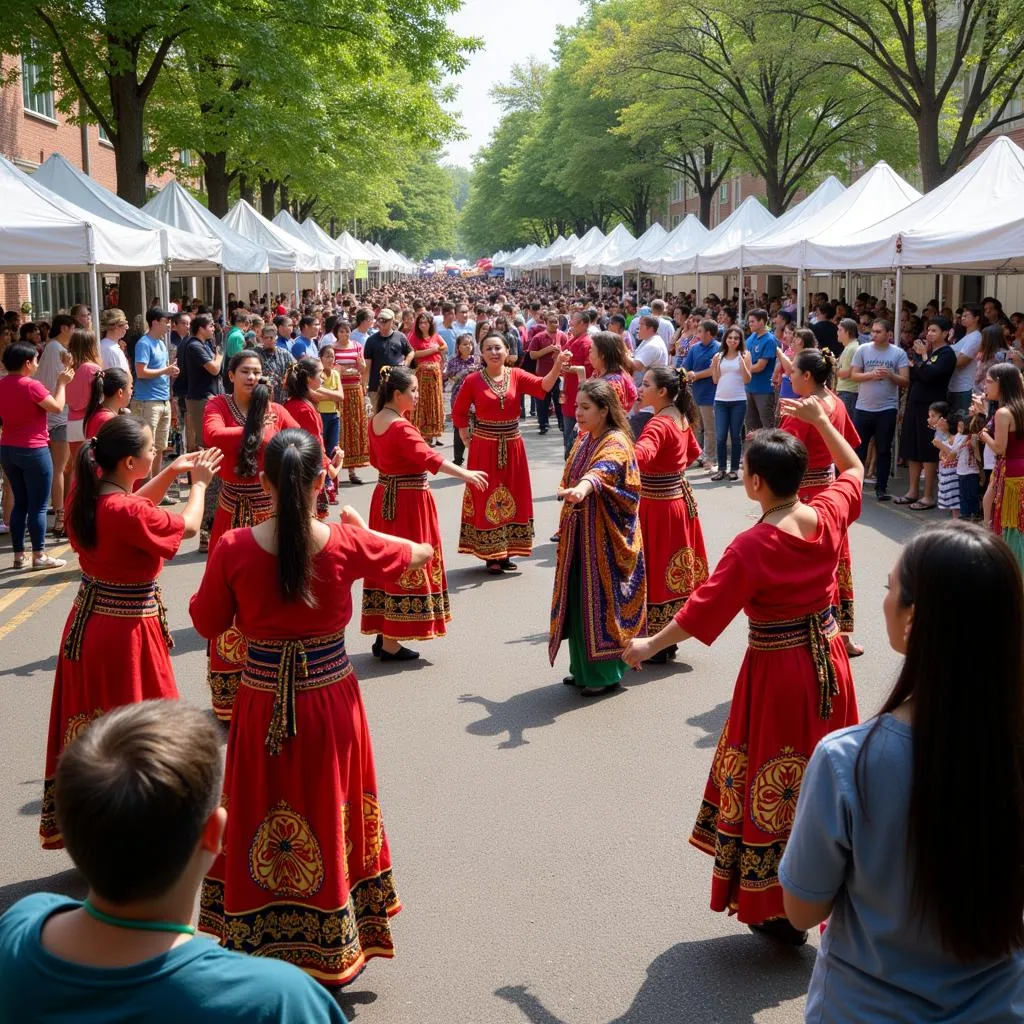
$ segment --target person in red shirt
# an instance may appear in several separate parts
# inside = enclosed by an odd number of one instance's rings
[[[568,336],[559,329],[557,315],[550,314],[545,324],[540,325],[527,340],[525,348],[534,362],[536,375],[544,377],[554,364],[554,360],[568,342]],[[564,432],[564,426],[562,408],[560,402],[560,381],[556,381],[555,385],[550,393],[537,401],[537,416],[540,435],[547,434],[550,414],[550,403],[553,402],[560,432]]]
[[[567,367],[584,367],[584,379],[593,376],[594,370],[590,360],[591,337],[588,333],[589,319],[585,311],[575,309],[570,318],[570,333],[562,348],[572,356]],[[563,427],[564,454],[567,459],[572,447],[577,429],[575,411],[576,398],[580,382],[579,375],[570,369],[565,373],[561,407]]]

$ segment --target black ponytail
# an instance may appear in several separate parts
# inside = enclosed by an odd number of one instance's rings
[[[405,365],[399,366],[386,366],[381,369],[375,412],[381,412],[386,404],[391,401],[396,393],[404,393],[410,388],[415,376],[414,372]]]
[[[655,387],[659,390],[665,390],[677,409],[686,419],[691,426],[699,421],[699,413],[688,384],[685,370],[681,368],[675,369],[663,366],[649,367],[646,372],[650,374]]]
[[[836,361],[834,354],[828,349],[806,348],[799,352],[794,360],[794,367],[800,372],[805,372],[809,374],[817,385],[833,389],[835,381]]]
[[[83,443],[77,459],[74,491],[71,496],[68,517],[73,537],[84,549],[96,546],[96,508],[102,476],[112,474],[123,459],[142,456],[145,445],[145,426],[138,418],[129,415],[116,417],[106,422],[92,439]]]
[[[304,430],[290,428],[278,432],[267,445],[264,458],[264,472],[278,494],[277,520],[278,582],[282,598],[289,602],[302,602],[312,607],[317,606],[311,585],[315,577],[313,562],[313,544],[314,484],[323,468],[323,456],[321,446],[313,436]]]
[[[306,398],[309,393],[309,381],[320,369],[320,360],[305,356],[289,367],[285,377],[285,385],[290,398],[301,399]]]
[[[119,368],[107,368],[99,371],[95,374],[91,383],[90,394],[84,415],[83,424],[87,426],[90,419],[98,410],[106,399],[110,398],[123,388],[130,387],[130,378],[128,374]]]

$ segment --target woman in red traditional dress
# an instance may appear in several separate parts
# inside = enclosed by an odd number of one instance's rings
[[[418,374],[407,367],[383,367],[377,397],[377,412],[370,422],[369,435],[371,463],[378,471],[378,481],[371,499],[369,527],[432,545],[433,556],[426,567],[402,574],[397,580],[368,574],[363,585],[361,633],[376,636],[371,652],[383,661],[403,661],[417,658],[419,653],[402,645],[403,640],[426,640],[444,636],[451,614],[436,507],[427,482],[428,474],[443,473],[463,481],[480,492],[487,487],[486,473],[464,469],[443,458],[428,445],[410,421],[415,412],[418,396]]]
[[[321,386],[323,379],[323,365],[319,359],[306,356],[288,368],[285,379],[285,385],[290,398],[283,406],[301,428],[312,434],[320,444],[323,453],[322,422],[319,410],[312,396]],[[336,446],[329,456],[324,452],[325,487],[317,496],[317,514],[319,519],[326,519],[329,512],[326,480],[336,480],[343,463],[343,452]]]
[[[228,531],[212,551],[200,589],[191,599],[190,612],[196,631],[212,640],[233,624],[245,636],[246,660],[228,738],[223,803],[230,809],[223,850],[203,882],[199,927],[233,950],[285,960],[300,967],[327,986],[352,982],[371,957],[392,957],[395,952],[388,919],[401,909],[392,874],[390,852],[382,821],[370,735],[359,688],[345,651],[344,632],[352,614],[351,585],[370,571],[393,579],[424,566],[433,555],[431,546],[368,531],[356,513],[345,507],[341,523],[328,525],[314,519],[315,497],[323,483],[321,448],[305,430],[284,430],[267,444],[263,475],[276,515],[254,527]]]
[[[830,390],[835,374],[835,358],[831,350],[811,348],[800,351],[794,360],[789,376],[795,393],[800,398],[815,396],[825,409],[831,423],[853,448],[859,447],[860,438],[843,402]],[[784,416],[777,425],[805,442],[808,453],[808,466],[799,491],[800,500],[805,503],[825,489],[835,478],[832,456],[818,431],[804,421]],[[843,635],[848,657],[863,655],[863,647],[853,642],[854,618],[854,595],[849,537],[844,534],[836,573],[837,595],[834,605],[840,631]]]
[[[432,316],[424,311],[416,315],[413,333],[408,337],[414,352],[415,370],[419,383],[419,399],[413,413],[413,422],[426,442],[438,447],[443,443],[439,440],[444,432],[445,417],[442,370],[448,351],[445,341],[436,333]]]
[[[467,487],[463,500],[459,550],[484,560],[489,572],[496,575],[515,569],[511,555],[531,555],[534,531],[531,481],[525,449],[519,429],[520,394],[541,398],[553,388],[561,372],[571,361],[571,353],[561,353],[544,379],[507,365],[508,350],[503,335],[491,333],[484,337],[481,349],[484,365],[480,372],[468,375],[460,390],[451,414],[453,421],[469,451],[467,467],[487,473],[487,490],[475,495]],[[475,425],[470,436],[470,408],[475,410]]]
[[[693,637],[710,645],[742,609],[750,617],[748,648],[735,685],[730,712],[717,749],[690,843],[714,857],[711,909],[735,913],[740,921],[784,941],[800,944],[807,938],[786,920],[777,868],[790,832],[804,770],[817,742],[828,733],[858,722],[857,706],[848,656],[833,612],[834,578],[845,532],[861,510],[863,467],[850,444],[833,426],[823,405],[815,398],[782,401],[782,413],[811,424],[819,432],[841,474],[835,482],[804,504],[798,494],[807,465],[807,450],[802,441],[779,429],[757,431],[744,452],[744,486],[748,496],[762,507],[760,522],[731,541],[710,579],[696,589],[675,618],[654,637],[633,641],[623,658],[634,667],[666,647]]]
[[[54,780],[58,758],[64,748],[95,718],[119,706],[149,699],[178,697],[169,651],[172,644],[157,582],[164,559],[173,557],[184,538],[196,536],[200,528],[205,491],[222,458],[215,448],[182,456],[133,493],[133,486],[148,476],[156,455],[151,430],[133,416],[116,416],[102,426],[96,436],[83,443],[77,460],[75,485],[69,497],[68,535],[81,564],[82,582],[62,635],[52,698],[44,780],[40,833],[44,848],[63,848],[54,805]],[[177,474],[190,471],[193,485],[181,516],[158,506]]]
[[[653,635],[671,621],[695,588],[708,579],[708,562],[695,498],[684,472],[702,453],[690,426],[699,415],[686,381],[685,372],[665,367],[654,367],[645,372],[640,389],[641,404],[654,410],[654,416],[647,421],[634,448],[641,475],[640,519],[647,577],[647,631]],[[660,664],[675,654],[675,647],[671,646],[653,656],[652,662]]]
[[[231,358],[228,375],[233,392],[211,398],[204,409],[203,430],[204,444],[221,449],[225,457],[220,471],[221,491],[210,534],[209,549],[211,555],[219,539],[228,529],[256,525],[272,515],[273,506],[259,479],[265,446],[278,431],[299,426],[284,407],[271,401],[271,389],[262,379],[262,363],[253,350],[242,350]],[[213,711],[221,721],[230,721],[232,705],[245,656],[237,629],[229,629],[210,643],[208,674]]]
[[[349,322],[341,321],[336,326],[335,357],[341,380],[343,400],[340,406],[341,427],[340,444],[344,454],[343,466],[348,472],[350,484],[360,485],[364,482],[356,474],[356,469],[369,465],[366,389],[368,372],[361,345],[351,340]]]

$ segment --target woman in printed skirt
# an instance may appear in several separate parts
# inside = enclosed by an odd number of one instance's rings
[[[223,457],[216,448],[181,456],[134,492],[135,483],[146,479],[157,455],[150,429],[133,416],[115,416],[80,447],[68,515],[68,538],[78,556],[83,579],[62,635],[51,704],[40,831],[44,848],[63,848],[55,813],[53,781],[60,752],[96,718],[116,707],[150,698],[178,698],[169,652],[172,645],[158,583],[164,559],[174,557],[182,541],[199,533],[205,492]],[[182,514],[174,514],[159,506],[171,482],[186,470],[194,481]]]
[[[496,576],[515,569],[512,555],[531,555],[534,536],[532,490],[526,453],[519,427],[521,394],[539,398],[551,391],[564,368],[571,362],[571,353],[561,353],[544,379],[507,365],[508,350],[504,337],[493,332],[484,336],[482,348],[483,368],[465,378],[452,409],[452,420],[468,449],[468,469],[485,472],[488,481],[486,491],[475,495],[468,487],[463,498],[459,551],[484,560],[488,571]],[[470,436],[470,410],[475,409],[475,425]]]
[[[617,690],[626,667],[622,660],[624,647],[645,628],[646,593],[644,556],[638,516],[640,477],[627,420],[615,389],[608,381],[593,379],[581,384],[576,401],[576,420],[580,430],[569,457],[557,495],[563,503],[560,518],[558,551],[549,632],[549,660],[553,665],[563,638],[569,640],[570,670],[562,682],[579,687],[582,696],[597,696]]]
[[[221,536],[229,529],[259,524],[273,514],[273,506],[259,479],[266,445],[281,429],[298,427],[297,423],[284,407],[271,401],[271,388],[262,378],[262,362],[253,350],[242,350],[232,357],[227,371],[232,393],[215,396],[208,401],[204,409],[203,432],[205,445],[218,448],[225,454],[220,473],[222,487],[210,535],[209,552],[213,552]],[[232,705],[245,655],[238,630],[230,628],[210,643],[208,675],[213,709],[219,720],[230,721]]]
[[[275,514],[257,526],[228,531],[212,551],[199,591],[191,599],[190,612],[196,631],[212,640],[234,625],[245,638],[246,659],[227,744],[224,801],[229,810],[224,850],[208,873],[201,895],[200,928],[233,950],[289,961],[330,987],[354,980],[370,958],[395,955],[389,919],[401,909],[392,874],[390,851],[383,825],[370,735],[358,685],[345,651],[344,632],[352,614],[351,585],[371,572],[393,579],[424,567],[433,554],[431,546],[369,531],[354,510],[344,508],[341,523],[328,525],[315,518],[315,500],[324,480],[321,446],[304,430],[279,431],[267,444],[262,476]]]
[[[624,657],[634,668],[662,649],[692,637],[711,645],[741,610],[749,616],[748,648],[735,684],[729,716],[718,744],[690,843],[714,857],[711,909],[737,915],[737,920],[784,942],[802,945],[807,935],[786,920],[777,868],[792,826],[801,782],[809,757],[823,735],[859,721],[848,655],[834,615],[835,575],[844,535],[861,508],[863,467],[852,447],[833,425],[822,403],[812,398],[782,401],[781,414],[809,423],[819,432],[839,472],[837,480],[805,504],[798,495],[808,462],[806,445],[790,433],[777,429],[760,429],[748,442],[744,456],[744,488],[763,511],[757,524],[731,541],[710,579],[697,589],[672,621],[653,637],[632,641]]]
[[[335,328],[336,339],[334,347],[337,367],[340,375],[343,398],[340,407],[341,420],[340,445],[344,453],[343,468],[347,470],[350,483],[356,485],[364,483],[355,470],[369,465],[367,395],[368,368],[363,355],[362,346],[352,340],[348,321],[340,321]]]
[[[413,413],[415,426],[429,445],[440,446],[445,422],[442,371],[448,348],[444,340],[435,332],[432,315],[421,311],[415,318],[414,329],[409,341],[414,351],[415,370],[419,383],[419,398]]]
[[[640,389],[642,406],[654,409],[654,415],[645,425],[635,447],[641,478],[640,520],[647,578],[647,631],[654,634],[673,619],[695,588],[708,579],[708,564],[702,529],[697,516],[697,503],[684,472],[702,453],[691,427],[698,413],[688,386],[684,370],[655,367],[645,372]],[[652,662],[660,664],[676,654],[674,645],[653,655]]]
[[[463,481],[479,492],[487,487],[487,473],[464,469],[446,460],[426,443],[410,420],[416,412],[420,374],[404,367],[383,367],[377,398],[377,411],[369,426],[371,462],[380,475],[371,500],[369,520],[371,528],[429,544],[433,553],[427,566],[403,573],[398,579],[368,573],[363,585],[361,633],[376,636],[371,652],[383,661],[403,661],[417,658],[419,653],[404,646],[403,641],[426,640],[444,636],[451,616],[436,507],[427,482],[428,474],[442,473]]]

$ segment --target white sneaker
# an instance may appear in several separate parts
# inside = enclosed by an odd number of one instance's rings
[[[67,564],[66,560],[52,557],[44,554],[40,556],[33,556],[31,567],[33,571],[56,569],[63,568]]]

